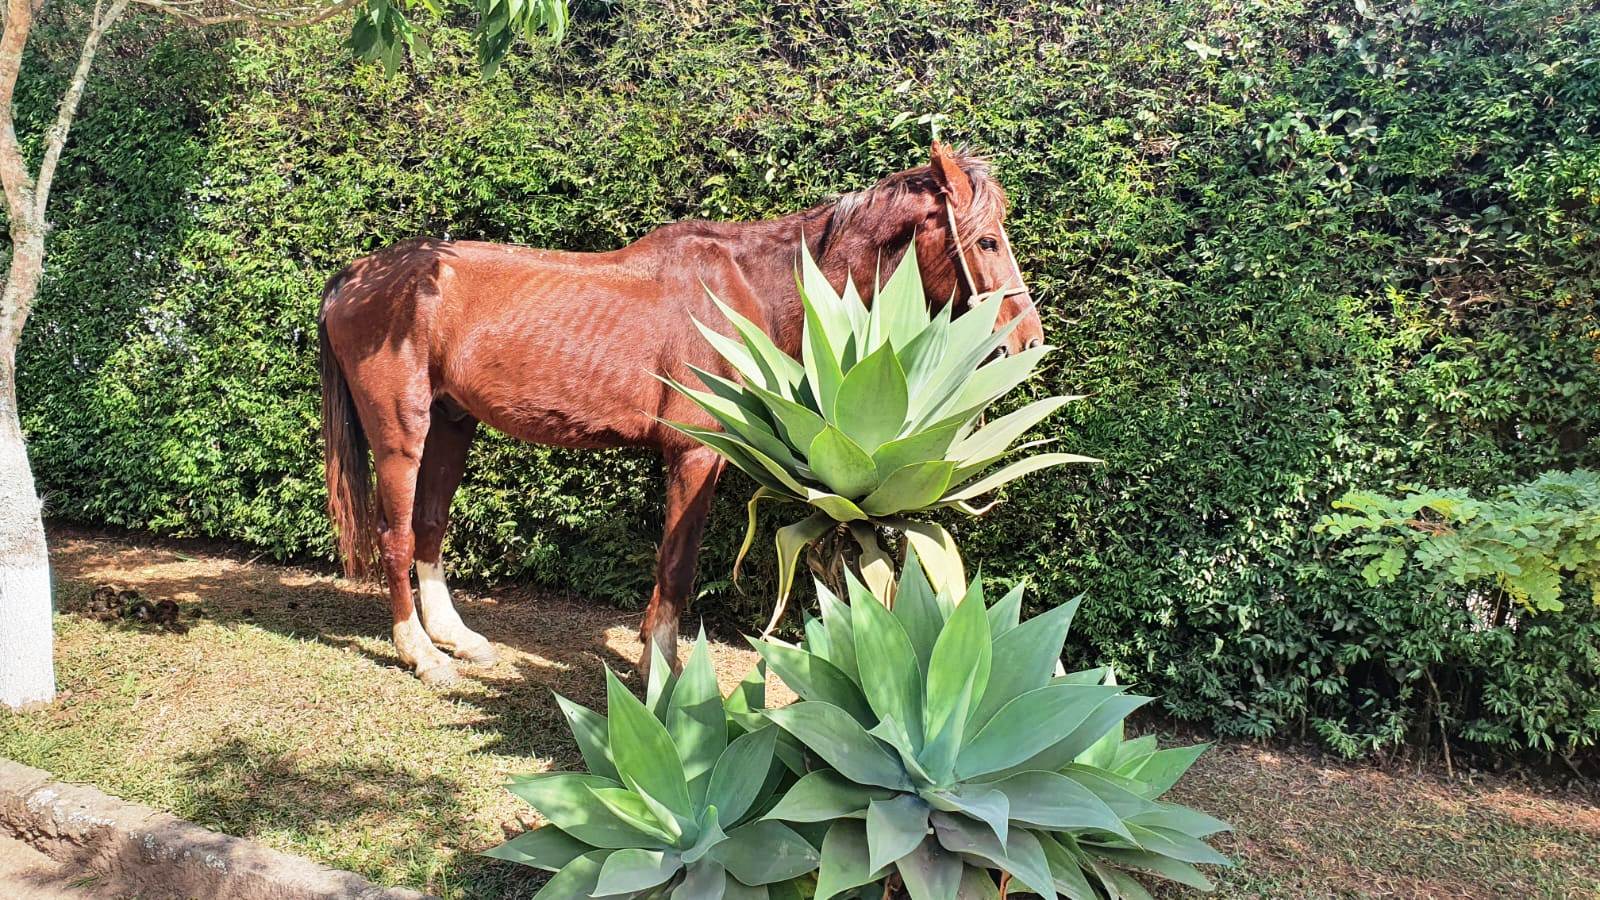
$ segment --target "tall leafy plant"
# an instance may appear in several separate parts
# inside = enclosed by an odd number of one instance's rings
[[[1229,826],[1207,815],[1161,799],[1206,747],[1159,749],[1153,736],[1125,740],[1122,720],[1149,699],[1126,694],[1105,669],[1054,675],[1077,601],[1022,623],[1020,585],[989,606],[977,581],[957,605],[932,588],[918,563],[908,562],[892,611],[852,577],[848,607],[821,585],[822,617],[809,622],[799,647],[768,639],[755,643],[765,661],[801,698],[799,703],[765,713],[819,761],[766,816],[766,820],[825,825],[815,899],[824,900],[888,879],[915,900],[999,897],[1008,886],[1052,898],[1147,897],[1130,869],[1207,890],[1211,885],[1196,866],[1229,862],[1204,841]]]
[[[758,504],[771,499],[806,505],[811,514],[776,530],[779,582],[775,624],[792,586],[800,554],[807,545],[839,532],[855,545],[863,578],[886,597],[894,590],[893,562],[877,539],[880,526],[900,533],[925,562],[937,588],[949,591],[966,582],[962,562],[948,531],[925,515],[948,506],[980,516],[982,499],[1013,479],[1059,464],[1098,461],[1069,453],[1041,453],[999,465],[1029,429],[1076,397],[1061,396],[1038,400],[979,428],[980,417],[991,404],[1024,381],[1053,347],[1042,346],[991,362],[1017,322],[995,327],[1001,305],[999,294],[981,296],[958,318],[947,303],[931,313],[913,246],[866,306],[853,282],[836,292],[802,245],[798,286],[806,315],[799,361],[784,353],[761,328],[717,300],[739,340],[697,321],[700,331],[739,376],[738,382],[695,368],[704,390],[669,381],[723,427],[719,432],[680,423],[669,424],[715,450],[761,485],[749,502],[749,522],[735,571],[754,540]]]

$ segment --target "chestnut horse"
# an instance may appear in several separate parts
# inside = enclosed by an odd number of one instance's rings
[[[1024,318],[1008,339],[1007,353],[1043,342],[1042,327],[1003,230],[1006,196],[983,160],[933,144],[931,163],[890,176],[872,188],[786,218],[752,223],[685,222],[662,227],[621,250],[598,253],[561,252],[487,243],[420,239],[404,242],[357,260],[327,282],[319,318],[327,487],[347,575],[363,577],[382,560],[399,656],[426,683],[446,683],[457,677],[449,653],[472,664],[491,664],[495,655],[489,641],[464,625],[449,599],[439,557],[451,507],[479,421],[521,440],[570,448],[649,447],[663,455],[666,478],[665,520],[653,593],[641,627],[646,669],[652,639],[674,665],[680,610],[691,590],[702,531],[722,463],[717,454],[658,422],[657,417],[715,427],[710,418],[655,377],[659,373],[687,382],[691,364],[732,378],[734,374],[696,331],[690,317],[732,334],[707,295],[707,289],[764,329],[785,352],[797,355],[804,321],[795,278],[797,246],[804,239],[825,275],[841,289],[847,276],[868,292],[915,240],[927,295],[966,304],[974,292],[1007,291],[999,321]],[[419,584],[414,604],[410,575],[414,560]]]

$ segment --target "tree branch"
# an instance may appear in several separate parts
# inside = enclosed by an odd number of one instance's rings
[[[60,102],[57,118],[46,134],[46,147],[40,166],[33,200],[35,221],[43,223],[52,181],[75,114],[81,100],[93,60],[104,34],[116,21],[126,8],[129,0],[112,0],[110,7],[102,8],[104,0],[97,0],[88,31],[69,85]]]
[[[13,99],[17,80],[20,73],[23,54],[33,23],[34,5],[30,0],[7,0],[7,11],[3,31],[0,35],[0,182],[3,186],[12,232],[33,227],[33,182],[15,132]]]
[[[363,3],[367,0],[340,0],[329,5],[315,3],[287,7],[280,9],[259,7],[239,0],[219,0],[212,6],[220,6],[225,12],[208,12],[200,11],[206,6],[197,0],[131,0],[137,4],[165,14],[190,25],[205,26],[228,24],[251,24],[268,27],[299,27],[319,23]]]

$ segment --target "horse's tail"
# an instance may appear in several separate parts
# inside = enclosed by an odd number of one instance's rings
[[[323,312],[319,310],[318,325],[320,342],[322,401],[322,429],[329,514],[336,527],[339,554],[347,577],[361,579],[372,577],[376,569],[376,516],[368,457],[369,445],[355,408],[349,386],[331,345]],[[323,310],[344,278],[343,272],[329,280],[323,292]]]

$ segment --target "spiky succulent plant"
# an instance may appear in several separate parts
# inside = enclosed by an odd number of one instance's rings
[[[807,503],[814,513],[777,531],[779,608],[791,589],[800,550],[844,523],[861,549],[862,574],[880,594],[893,589],[892,566],[877,540],[876,525],[901,531],[927,562],[939,588],[966,580],[949,534],[939,525],[906,517],[946,506],[979,515],[976,501],[1015,478],[1057,464],[1096,460],[1067,453],[1038,454],[994,468],[1025,432],[1075,397],[1055,397],[1036,401],[981,428],[974,427],[985,408],[1025,380],[1052,347],[1037,347],[985,364],[1021,320],[994,329],[1002,303],[999,294],[979,297],[965,313],[952,319],[951,303],[930,314],[913,245],[867,308],[852,283],[837,293],[802,246],[799,279],[805,318],[800,361],[787,355],[757,326],[718,300],[739,341],[697,321],[700,331],[741,378],[738,382],[695,368],[705,391],[668,380],[722,426],[723,432],[668,422],[718,452],[761,485],[750,502],[750,519],[740,559],[752,544],[759,502],[770,499]]]
[[[891,611],[852,578],[848,607],[821,586],[822,616],[809,622],[799,647],[768,639],[754,642],[766,662],[802,699],[765,714],[823,763],[802,777],[765,816],[767,821],[827,824],[814,900],[825,900],[895,876],[913,900],[997,897],[1001,883],[1050,898],[1146,897],[1128,868],[1208,889],[1195,864],[1228,862],[1202,840],[1229,826],[1200,812],[1160,800],[1205,747],[1158,750],[1152,737],[1123,741],[1122,719],[1148,699],[1127,694],[1100,670],[1054,675],[1077,601],[1020,623],[1021,587],[987,607],[977,581],[958,605],[932,589],[917,562],[910,561]]]
[[[700,900],[775,898],[800,900],[794,880],[817,868],[818,850],[783,822],[762,815],[790,773],[774,756],[781,734],[755,712],[762,704],[762,679],[753,676],[724,701],[702,634],[680,676],[672,676],[666,661],[656,658],[645,702],[641,703],[608,669],[606,717],[557,695],[589,772],[546,773],[516,778],[507,786],[550,821],[489,851],[487,855],[555,872],[538,896],[544,900],[575,900],[588,897]]]

